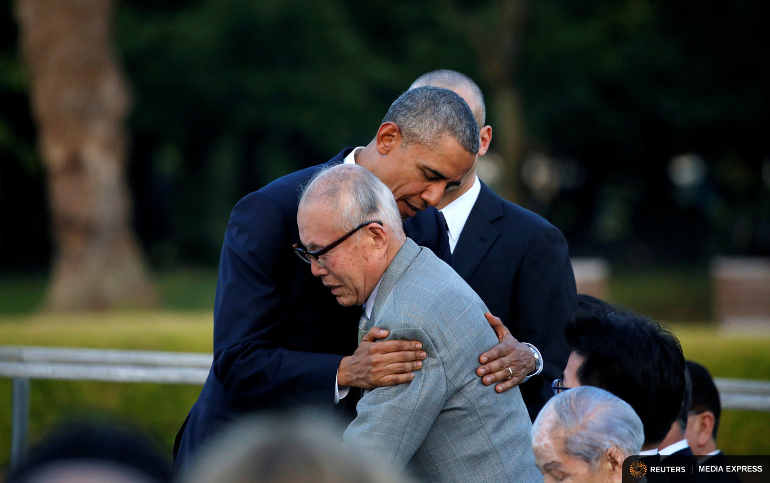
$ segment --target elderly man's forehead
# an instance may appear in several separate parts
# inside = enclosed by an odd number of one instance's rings
[[[554,410],[546,410],[540,417],[535,433],[533,435],[533,444],[544,444],[549,443],[553,444],[563,440],[565,435],[565,430],[558,423],[558,418]]]

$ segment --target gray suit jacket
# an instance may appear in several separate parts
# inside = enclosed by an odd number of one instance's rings
[[[434,481],[534,482],[543,480],[535,465],[530,436],[531,422],[518,388],[499,394],[481,383],[475,372],[479,355],[497,343],[497,338],[484,319],[485,304],[454,270],[426,249],[408,239],[383,275],[376,297],[371,320],[359,327],[359,339],[374,325],[391,330],[389,338],[421,340],[428,357],[411,383],[369,390],[357,404],[357,416],[344,433],[345,441],[375,452],[382,459],[398,467],[407,467],[420,479]]]

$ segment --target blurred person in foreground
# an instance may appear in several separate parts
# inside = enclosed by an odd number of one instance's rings
[[[488,390],[472,373],[477,364],[476,355],[495,342],[495,335],[481,317],[488,310],[481,300],[453,269],[427,248],[421,247],[405,236],[395,200],[388,188],[369,171],[358,166],[342,165],[323,170],[308,184],[301,197],[297,217],[301,245],[294,249],[310,263],[309,269],[331,292],[342,306],[364,306],[358,330],[360,339],[375,325],[390,330],[390,338],[420,339],[428,356],[410,384],[374,388],[366,392],[357,405],[357,416],[346,429],[343,439],[352,446],[366,449],[373,455],[399,469],[407,466],[420,480],[443,481],[537,481],[541,478],[534,464],[530,436],[531,423],[518,388],[499,394]],[[319,249],[336,245],[322,256],[317,255]]]
[[[644,424],[645,440],[640,454],[644,456],[655,456],[654,461],[660,459],[658,449],[680,414],[685,396],[685,359],[679,342],[675,336],[655,322],[639,315],[622,311],[607,303],[591,296],[579,294],[575,319],[567,325],[566,338],[571,350],[562,378],[553,381],[553,391],[557,393],[575,387],[588,385],[602,388],[627,402],[634,410]]]
[[[177,434],[174,449],[176,469],[184,466],[202,443],[229,422],[242,415],[261,410],[309,405],[342,413],[349,421],[354,415],[355,393],[346,398],[350,387],[362,389],[410,382],[426,356],[418,340],[377,341],[389,335],[387,331],[375,327],[357,344],[356,329],[359,311],[339,306],[329,291],[313,278],[305,264],[291,252],[291,244],[298,241],[296,218],[299,190],[324,164],[288,174],[241,199],[231,211],[221,253],[214,311],[213,364],[200,395]],[[426,87],[407,91],[393,102],[368,146],[344,149],[326,164],[357,164],[369,170],[389,187],[397,201],[401,217],[408,217],[430,205],[437,205],[446,190],[458,185],[473,164],[478,149],[479,133],[471,110],[459,96],[445,89]],[[487,314],[500,343],[482,355],[485,373],[496,382],[504,382],[511,372],[535,366],[530,348],[517,342],[499,320]],[[447,242],[445,236],[434,244],[436,250]]]
[[[214,438],[202,449],[195,461],[177,478],[180,483],[297,483],[303,482],[326,483],[409,483],[408,479],[397,470],[386,466],[383,462],[344,445],[339,438],[341,429],[323,415],[310,413],[278,414],[254,416],[239,420]]]
[[[133,429],[109,423],[87,422],[68,423],[57,428],[37,445],[30,449],[21,463],[11,469],[6,481],[10,483],[92,483],[100,482],[123,483],[157,483],[171,481],[172,476],[170,463],[157,447],[142,434]]]
[[[551,382],[561,374],[569,352],[564,336],[564,328],[574,314],[576,302],[576,288],[567,243],[561,232],[542,217],[497,195],[491,188],[479,179],[477,172],[478,158],[486,154],[492,140],[492,126],[486,124],[486,109],[483,93],[474,81],[462,73],[444,69],[426,73],[417,78],[410,87],[433,86],[453,90],[467,102],[479,127],[479,149],[474,164],[456,188],[448,189],[437,206],[445,219],[451,254],[450,265],[476,292],[495,315],[501,318],[516,339],[531,344],[536,354],[537,366],[510,374],[510,380],[500,384],[503,388],[518,385],[533,420],[552,394]],[[423,245],[422,238],[431,235],[432,209],[428,209],[408,220],[405,225],[417,243]],[[483,382],[490,385],[494,381],[491,376]]]
[[[545,482],[561,481],[602,483],[621,482],[623,463],[626,458],[639,452],[644,440],[644,431],[642,422],[629,404],[605,390],[589,386],[583,386],[561,393],[550,399],[538,415],[532,427],[532,442],[537,465],[544,476]]]

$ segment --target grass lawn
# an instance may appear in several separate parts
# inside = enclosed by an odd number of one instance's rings
[[[41,314],[0,316],[0,340],[9,345],[28,345],[210,352],[212,323],[210,312],[155,311],[68,315],[51,315]],[[173,437],[199,392],[199,386],[161,384],[113,383],[33,380],[31,384],[30,439],[34,442],[58,422],[74,417],[95,414],[113,416],[133,423],[149,434],[164,447],[170,450]],[[770,335],[724,335],[712,328],[687,325],[673,325],[672,329],[680,338],[688,358],[702,362],[718,377],[770,379]],[[770,453],[770,413],[742,411],[724,411],[718,443],[727,453]],[[0,438],[0,464],[7,463],[9,455],[11,410],[10,406],[11,384],[9,380],[0,380],[0,434],[7,436]]]
[[[211,352],[212,322],[211,312],[216,276],[213,270],[184,270],[156,276],[157,285],[164,307],[158,311],[90,313],[86,314],[56,315],[35,312],[43,300],[45,277],[0,278],[0,344],[202,352]],[[34,443],[56,424],[73,417],[103,415],[135,424],[170,452],[174,436],[200,391],[200,386],[184,385],[32,380],[31,384],[30,423],[30,441]],[[722,334],[714,326],[687,323],[669,325],[681,341],[687,357],[703,364],[717,377],[725,377],[770,380],[770,332],[750,334]],[[728,454],[770,454],[770,412],[758,412],[729,410],[723,412],[718,443]],[[11,380],[0,379],[0,468],[8,463],[10,451],[11,423]],[[624,298],[617,285],[611,291],[629,307],[645,314],[644,299]],[[701,287],[689,295],[676,292],[676,297],[693,305],[704,296],[705,288]],[[659,306],[661,311],[674,304],[670,301],[660,300],[650,295],[646,303]],[[691,311],[676,320],[690,320]]]
[[[137,349],[194,352],[211,352],[212,317],[210,312],[184,312],[158,311],[68,315],[47,315],[43,314],[0,316],[0,341],[5,345],[30,345],[68,347]],[[33,380],[30,384],[30,404],[29,437],[31,442],[37,441],[56,424],[72,418],[93,417],[115,418],[137,426],[170,452],[174,436],[200,391],[199,385]],[[10,456],[11,420],[11,380],[0,378],[0,467],[5,466]]]

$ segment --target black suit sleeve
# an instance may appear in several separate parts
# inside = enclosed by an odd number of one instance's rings
[[[519,330],[517,336],[520,341],[533,343],[540,351],[544,360],[543,372],[520,387],[527,403],[530,414],[533,420],[539,410],[552,395],[551,384],[553,379],[560,376],[566,364],[568,352],[564,331],[566,324],[574,315],[576,304],[576,286],[566,241],[560,231],[552,226],[548,226],[531,239],[521,263],[514,289],[513,317]]]
[[[213,370],[235,407],[245,406],[277,404],[288,395],[298,401],[320,399],[327,399],[332,405],[335,375],[342,356],[332,354],[292,351],[284,347],[285,334],[297,321],[291,321],[286,309],[289,304],[302,302],[288,299],[292,297],[280,285],[281,278],[292,277],[291,269],[290,223],[296,223],[293,214],[287,214],[279,205],[258,191],[241,200],[232,211],[227,227],[221,255],[214,313],[214,355]]]

